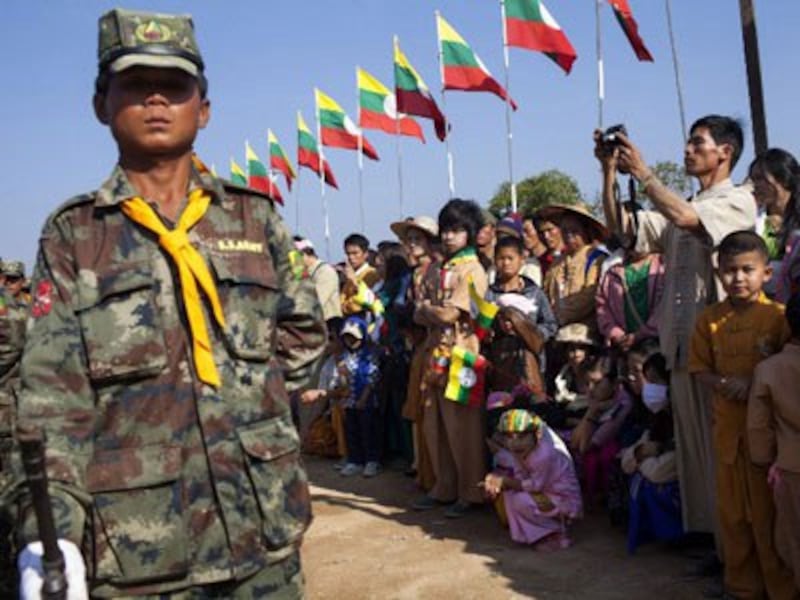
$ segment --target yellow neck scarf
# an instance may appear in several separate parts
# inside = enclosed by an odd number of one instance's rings
[[[226,325],[214,281],[200,253],[191,244],[188,237],[188,232],[206,213],[211,197],[205,190],[196,189],[189,196],[187,207],[181,215],[175,229],[168,230],[151,206],[142,197],[135,197],[122,202],[122,212],[133,221],[158,235],[159,244],[172,258],[178,270],[184,305],[192,334],[194,363],[199,378],[207,384],[219,387],[220,379],[214,362],[210,339],[203,311],[198,285],[202,288],[211,305],[215,319],[221,328]]]

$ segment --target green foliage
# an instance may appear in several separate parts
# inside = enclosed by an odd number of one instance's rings
[[[687,196],[691,191],[691,186],[690,179],[686,176],[685,168],[672,161],[660,161],[651,166],[653,172],[664,185],[673,191],[681,195]],[[637,189],[638,193],[642,196],[642,189]]]
[[[573,178],[558,170],[550,170],[527,178],[517,183],[517,191],[518,209],[521,214],[526,215],[536,211],[541,207],[556,203],[565,204],[579,204],[582,197],[578,185]],[[511,206],[510,186],[508,182],[503,182],[489,203],[489,210],[498,217],[503,215],[509,211]]]

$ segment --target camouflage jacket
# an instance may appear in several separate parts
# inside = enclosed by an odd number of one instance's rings
[[[4,452],[4,439],[10,437],[14,421],[14,387],[18,384],[20,360],[23,350],[28,307],[25,303],[14,299],[4,289],[0,287],[0,455]],[[4,470],[5,466],[4,456],[0,456],[0,471]]]
[[[83,546],[93,595],[108,596],[120,593],[157,593],[193,585],[244,577],[293,552],[311,518],[307,478],[298,459],[298,437],[291,420],[287,392],[305,385],[325,344],[325,326],[312,282],[293,278],[288,258],[292,239],[268,199],[193,170],[189,192],[201,186],[213,195],[208,211],[188,235],[213,272],[227,324],[221,332],[205,306],[215,361],[222,383],[219,389],[203,384],[195,375],[189,334],[175,268],[153,235],[124,216],[119,203],[136,194],[119,166],[98,191],[72,199],[53,214],[44,227],[33,278],[32,316],[23,361],[19,417],[42,427],[47,435],[48,472],[59,534]],[[24,540],[32,539],[33,520],[29,513],[22,530]]]

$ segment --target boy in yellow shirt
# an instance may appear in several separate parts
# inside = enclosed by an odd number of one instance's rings
[[[728,298],[706,308],[697,320],[692,340],[689,367],[699,383],[709,387],[713,393],[713,417],[712,438],[716,463],[715,468],[717,509],[723,553],[725,592],[739,599],[770,597],[774,599],[793,598],[793,585],[790,572],[776,554],[773,536],[774,508],[771,492],[767,483],[767,469],[752,463],[746,437],[747,400],[753,370],[760,361],[779,351],[789,336],[782,305],[770,301],[762,291],[763,285],[771,276],[766,245],[758,235],[749,231],[737,231],[725,237],[718,247],[718,274]]]

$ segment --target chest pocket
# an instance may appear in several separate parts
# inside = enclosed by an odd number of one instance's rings
[[[89,377],[96,383],[109,383],[121,379],[138,379],[159,373],[167,365],[166,348],[161,319],[156,300],[156,289],[149,262],[123,265],[103,273],[92,274],[92,282],[83,277],[79,285],[77,314],[81,327],[88,363]]]
[[[277,276],[268,255],[257,253],[228,254],[214,254],[209,257],[218,281],[218,293],[222,304],[226,322],[224,336],[226,344],[234,355],[242,359],[261,362],[269,360],[274,353],[276,330],[276,315],[280,294]]]

